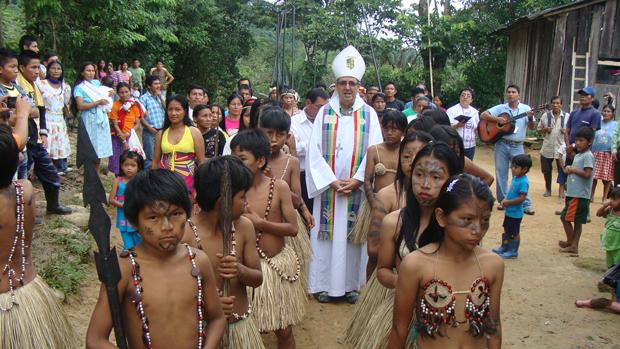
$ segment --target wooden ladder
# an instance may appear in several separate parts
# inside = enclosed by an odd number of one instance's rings
[[[573,38],[573,46],[571,68],[572,66],[571,85],[571,90],[570,111],[574,110],[575,108],[579,106],[579,98],[577,92],[583,88],[588,87],[588,81],[589,69],[588,64],[590,57],[590,50],[583,55],[576,54],[576,38]],[[584,77],[576,77],[577,71],[584,71]]]

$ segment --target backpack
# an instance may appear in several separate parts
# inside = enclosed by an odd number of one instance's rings
[[[552,118],[552,114],[549,110],[547,113],[547,126],[550,127]],[[564,128],[565,126],[565,113],[561,112],[561,128]]]

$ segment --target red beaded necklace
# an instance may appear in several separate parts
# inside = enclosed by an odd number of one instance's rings
[[[26,262],[25,245],[26,235],[24,227],[24,209],[23,186],[19,182],[14,182],[16,194],[16,232],[7,262],[2,270],[2,275],[7,275],[8,277],[10,297],[10,302],[6,307],[0,306],[0,310],[4,312],[11,310],[17,304],[15,296],[15,285],[17,282],[20,286],[24,286],[24,278],[26,270]],[[19,276],[17,272],[11,265],[15,257],[18,245],[21,259]]]
[[[131,297],[131,301],[135,306],[143,326],[143,341],[148,349],[153,349],[152,339],[150,333],[149,322],[144,311],[142,299],[143,289],[142,284],[142,278],[140,275],[140,266],[136,260],[138,254],[132,250],[128,255],[132,265],[132,276],[135,292]],[[205,332],[204,301],[204,294],[202,282],[203,278],[202,274],[195,261],[195,253],[189,245],[184,244],[188,251],[188,256],[192,267],[191,274],[197,281],[197,292],[198,338],[198,343],[197,348],[202,349],[204,344],[204,340],[206,336]]]

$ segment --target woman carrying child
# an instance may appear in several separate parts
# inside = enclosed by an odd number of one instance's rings
[[[131,96],[130,86],[125,82],[120,82],[116,88],[119,99],[112,104],[112,109],[108,115],[108,117],[112,125],[111,129],[112,137],[112,147],[113,153],[109,160],[108,169],[118,176],[120,172],[119,158],[124,151],[129,149],[128,141],[131,136],[133,130],[138,126],[140,118],[144,117],[145,113],[140,103]]]
[[[444,184],[436,203],[429,229],[419,238],[419,249],[404,258],[400,266],[395,294],[393,323],[389,341],[389,348],[413,347],[426,349],[451,347],[496,349],[501,347],[500,299],[504,270],[503,262],[499,256],[478,246],[489,227],[489,221],[494,199],[488,186],[477,178],[467,175],[461,175],[451,178]]]

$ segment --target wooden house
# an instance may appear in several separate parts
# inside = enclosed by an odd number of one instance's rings
[[[519,19],[500,31],[509,37],[507,54],[506,85],[513,83],[521,87],[521,100],[532,106],[547,103],[552,96],[557,95],[562,96],[565,110],[578,106],[578,90],[586,86],[594,86],[597,90],[597,98],[601,99],[604,93],[611,92],[620,98],[620,0],[582,0],[565,5],[541,11]]]

